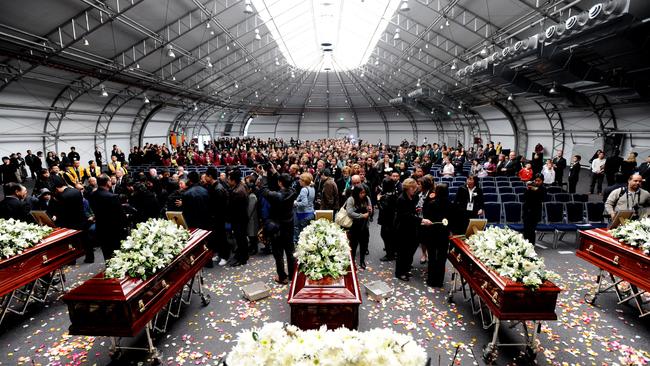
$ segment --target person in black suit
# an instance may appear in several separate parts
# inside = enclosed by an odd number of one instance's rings
[[[227,205],[228,201],[228,193],[219,180],[219,173],[216,168],[211,166],[207,169],[205,177],[209,198],[209,203],[212,228],[212,235],[209,241],[208,246],[219,256],[219,265],[222,266],[226,264],[230,255],[230,247],[228,246],[225,228],[226,214],[224,209]]]
[[[517,174],[521,169],[521,165],[519,161],[516,156],[516,152],[510,152],[508,161],[506,162],[501,170],[502,171],[502,175],[509,176],[516,176]]]
[[[639,165],[638,173],[642,176],[643,180],[642,187],[645,190],[650,191],[650,156],[648,156],[645,162]]]
[[[555,182],[558,186],[562,187],[564,171],[567,166],[567,162],[565,158],[563,156],[563,152],[562,150],[558,150],[557,155],[553,160],[553,164],[555,169]]]
[[[535,244],[536,236],[536,226],[541,221],[542,213],[542,208],[546,190],[543,184],[543,176],[539,173],[529,185],[524,193],[523,214],[523,235],[530,243]]]
[[[607,180],[607,184],[611,185],[615,184],[615,173],[620,171],[622,164],[623,166],[624,159],[620,155],[620,150],[616,149],[611,156],[606,158],[604,170],[605,176]]]
[[[55,185],[55,200],[50,205],[52,216],[54,221],[58,227],[66,228],[84,231],[88,228],[89,223],[84,211],[83,195],[80,191],[72,187],[68,187],[64,181],[58,181]],[[86,255],[84,263],[94,263],[94,252],[90,240],[82,234]]]
[[[395,277],[403,281],[409,281],[410,274],[409,273],[413,259],[413,257],[418,245],[417,229],[422,225],[427,226],[433,224],[429,219],[419,217],[416,211],[418,200],[416,195],[417,187],[417,182],[411,178],[407,178],[402,185],[403,191],[397,201],[396,212],[396,237],[400,238],[400,244],[398,244],[396,265],[395,270]]]
[[[8,183],[3,187],[5,198],[0,203],[0,218],[4,219],[8,219],[12,218],[16,220],[27,222],[32,222],[30,214],[30,208],[25,199],[27,195],[27,190],[23,185],[16,183]]]
[[[568,180],[569,184],[569,193],[576,193],[576,187],[579,180],[581,165],[580,166],[581,156],[579,155],[574,155],[572,162],[570,167]]]
[[[442,224],[443,220],[448,220],[451,216],[451,206],[448,199],[448,185],[443,183],[435,186],[434,190],[429,193],[424,199],[422,210],[422,215],[424,219],[429,219],[434,224],[420,228],[422,242],[427,246],[428,260],[427,285],[431,287],[443,287],[446,260],[449,243],[449,226]],[[432,176],[424,176],[431,181],[430,185],[434,187]],[[421,185],[425,186],[424,181]]]
[[[458,215],[458,219],[453,227],[454,231],[458,234],[464,234],[469,223],[469,220],[476,218],[483,214],[484,200],[482,189],[476,185],[476,177],[470,175],[467,179],[466,185],[460,186],[455,197],[455,203],[456,211]]]
[[[18,183],[18,177],[17,172],[19,168],[18,164],[15,160],[5,156],[2,159],[3,164],[0,167],[0,184],[14,183]]]
[[[210,217],[207,213],[209,212],[209,195],[207,190],[199,184],[200,177],[197,172],[189,172],[187,179],[187,188],[183,193],[181,199],[176,201],[176,206],[182,208],[183,215],[189,228],[198,228],[208,230],[211,228]]]
[[[119,200],[118,196],[110,192],[111,185],[111,181],[107,174],[102,174],[97,179],[98,189],[90,195],[89,202],[95,216],[96,233],[105,261],[112,258],[114,251],[120,248],[120,241],[126,238],[126,230],[127,222],[126,217]]]
[[[241,171],[238,169],[233,169],[228,176],[228,185],[230,190],[228,204],[226,212],[228,213],[236,243],[234,258],[230,259],[230,266],[234,267],[243,265],[247,263],[249,257],[248,250],[247,228],[248,224],[248,194],[242,180]],[[270,168],[274,171],[273,167]]]

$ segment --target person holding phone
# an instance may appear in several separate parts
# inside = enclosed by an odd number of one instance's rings
[[[541,221],[543,201],[546,194],[546,190],[544,186],[544,178],[541,174],[537,174],[532,181],[527,185],[527,189],[524,193],[523,214],[523,235],[531,244],[535,244],[536,225]]]

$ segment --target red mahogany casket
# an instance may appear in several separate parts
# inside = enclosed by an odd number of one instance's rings
[[[79,335],[130,337],[136,336],[176,294],[183,289],[183,286],[197,274],[212,257],[212,252],[206,245],[210,231],[192,228],[190,238],[185,248],[166,268],[159,271],[146,280],[127,277],[120,279],[105,279],[103,271],[66,294],[63,298],[67,305],[71,321],[70,334]]]
[[[297,264],[289,291],[288,302],[291,309],[291,323],[303,330],[320,328],[321,325],[326,325],[328,329],[335,329],[341,327],[345,327],[349,329],[358,329],[358,312],[359,306],[362,302],[359,283],[355,266],[351,265],[350,269],[346,275],[327,284],[310,283],[304,273],[300,272]],[[349,262],[352,263],[352,257]]]

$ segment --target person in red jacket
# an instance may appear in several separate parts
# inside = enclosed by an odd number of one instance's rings
[[[526,182],[531,181],[533,177],[533,171],[531,163],[526,163],[525,167],[521,169],[518,173],[519,178],[520,176],[521,181]]]

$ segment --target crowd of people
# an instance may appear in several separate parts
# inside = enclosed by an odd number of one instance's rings
[[[194,140],[173,149],[162,143],[131,148],[127,157],[118,146],[112,146],[109,162],[104,162],[101,150],[96,148],[93,159],[83,166],[74,146],[66,153],[28,153],[24,158],[19,152],[3,159],[0,176],[6,198],[0,203],[0,217],[32,221],[30,210],[46,211],[57,226],[83,230],[86,234],[87,262],[94,261],[92,246],[98,244],[107,260],[136,223],[163,216],[168,211],[182,211],[188,226],[212,230],[209,245],[217,255],[215,260],[218,265],[242,266],[259,251],[275,256],[277,283],[287,283],[293,274],[295,260],[293,254],[301,230],[314,219],[316,210],[329,210],[334,217],[341,208],[353,223],[347,230],[353,257],[359,268],[365,269],[369,253],[370,223],[376,215],[385,252],[380,261],[395,261],[395,277],[408,282],[414,255],[420,246],[422,254],[420,261],[428,264],[427,285],[442,287],[449,233],[463,233],[469,220],[483,215],[484,201],[479,181],[485,176],[512,176],[528,183],[523,205],[524,235],[533,243],[535,239],[535,228],[541,217],[546,186],[563,186],[565,169],[569,166],[568,191],[574,193],[579,179],[581,156],[574,155],[569,165],[560,150],[553,158],[544,160],[542,146],[538,145],[530,160],[489,141],[486,146],[452,147],[437,143],[417,145],[404,142],[397,147],[345,139],[308,141],[244,138],[222,138],[200,146]],[[607,207],[613,212],[623,205],[622,196],[641,208],[649,206],[650,158],[638,167],[632,154],[625,160],[598,152],[591,160],[591,189],[601,193],[603,178],[613,187]],[[451,200],[448,186],[433,175],[442,177],[467,176],[466,182]],[[33,179],[32,194],[20,183]]]

